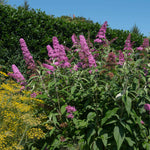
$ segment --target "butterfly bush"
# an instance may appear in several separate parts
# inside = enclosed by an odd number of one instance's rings
[[[9,73],[7,74],[17,80],[17,82],[21,82],[22,80],[22,84],[24,80],[25,82],[25,78],[24,77],[19,70],[15,64],[13,64],[12,67],[13,73]]]
[[[129,34],[125,42],[124,49],[125,50],[132,50],[131,38],[131,34]]]
[[[85,61],[86,63],[86,59],[88,59],[89,65],[89,67],[96,67],[96,65],[97,67],[96,62],[94,58],[89,49],[85,39],[83,35],[80,35],[79,38],[80,38],[81,50],[79,52],[80,59]]]
[[[72,47],[79,45],[79,41],[75,34],[73,34],[71,38],[73,43],[73,46]]]
[[[36,66],[35,62],[34,62],[33,58],[30,53],[26,44],[25,40],[22,38],[20,40],[21,49],[23,54],[23,57],[27,66],[28,66],[28,69],[34,70]]]
[[[114,69],[116,64],[118,64],[116,62],[116,58],[117,56],[112,52],[111,51],[108,55],[106,62],[106,67],[109,69]]]
[[[75,108],[75,106],[70,106],[69,104],[66,108],[67,112],[68,113],[70,114],[66,117],[69,118],[73,119],[74,118],[73,113],[73,112],[77,111]]]
[[[149,39],[148,38],[144,38],[143,44],[139,47],[137,47],[137,50],[142,50],[140,51],[144,50],[144,49],[149,47]]]
[[[107,22],[106,20],[100,29],[96,37],[97,39],[94,40],[94,42],[105,44],[107,42],[103,41],[106,39],[105,33],[106,33],[107,26]]]
[[[50,70],[49,72],[48,70],[47,73],[49,74],[53,74],[50,72],[51,71],[54,72],[55,70],[56,69],[52,66],[44,63],[42,64],[43,66],[44,67]]]
[[[150,104],[145,104],[144,107],[144,109],[150,112]]]
[[[120,50],[119,51],[119,62],[116,64],[122,65],[123,65],[123,64],[125,61],[123,52]]]
[[[64,46],[59,44],[59,42],[57,38],[58,37],[53,37],[53,48],[49,45],[47,46],[48,56],[51,58],[48,60],[53,61],[55,60],[55,62],[56,60],[55,65],[62,67],[62,68],[71,67],[71,64],[70,64],[67,56],[66,55]]]

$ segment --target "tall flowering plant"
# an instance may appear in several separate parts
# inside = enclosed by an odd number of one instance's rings
[[[101,44],[105,44],[106,42],[105,43],[106,37],[105,35],[107,27],[107,22],[106,20],[100,29],[97,35],[95,40],[93,41]]]
[[[21,49],[23,54],[23,57],[28,68],[29,69],[33,71],[31,72],[34,72],[36,67],[36,65],[34,61],[32,55],[31,57],[30,51],[29,51],[25,41],[22,37],[20,40]]]
[[[60,45],[58,40],[57,37],[53,37],[53,47],[55,49],[52,49],[52,48],[49,44],[47,47],[48,55],[50,58],[49,60],[51,61],[55,61],[55,65],[59,66],[63,68],[67,67],[71,67],[71,64],[70,64],[67,56],[66,55],[65,50],[63,45]]]
[[[23,85],[23,83],[25,80],[24,76],[23,76],[15,64],[13,64],[12,67],[13,73],[9,73],[7,74],[17,80],[17,82],[21,82]]]
[[[133,51],[132,47],[133,43],[131,43],[131,35],[130,32],[125,42],[124,49],[122,50],[127,50],[127,52],[130,52],[128,54],[132,52]]]
[[[144,49],[149,47],[149,39],[148,38],[144,38],[143,44],[139,47],[137,47],[137,50],[144,51],[142,50],[146,50]]]
[[[80,38],[81,50],[79,52],[80,59],[84,61],[86,66],[87,61],[86,63],[87,58],[88,60],[89,67],[96,67],[96,65],[97,67],[96,62],[94,58],[89,49],[85,39],[83,35],[80,35],[79,38]]]

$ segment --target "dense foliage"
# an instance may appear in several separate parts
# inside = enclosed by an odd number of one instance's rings
[[[88,31],[90,32],[90,36],[92,44],[95,36],[101,25],[97,23],[93,23],[93,22],[82,17],[77,17],[71,18],[63,16],[57,18],[52,15],[47,15],[43,12],[39,10],[35,10],[33,9],[27,10],[22,7],[18,7],[17,9],[11,7],[7,5],[0,5],[0,52],[1,50],[0,57],[0,64],[6,65],[9,67],[6,69],[10,70],[10,64],[15,63],[22,71],[26,69],[23,66],[23,61],[21,55],[19,43],[18,44],[19,39],[23,37],[26,41],[31,52],[35,60],[43,61],[44,58],[47,58],[46,49],[45,45],[52,44],[52,37],[55,36],[59,39],[60,43],[62,43],[68,47],[71,47],[72,45],[71,37],[74,32],[77,36],[83,33],[85,37],[88,38]],[[124,43],[130,31],[126,31],[108,28],[106,34],[108,41],[118,36],[118,39],[111,46],[117,50],[123,49]],[[143,38],[142,34],[139,36],[133,33],[131,41],[135,41],[133,48],[141,45]]]
[[[12,64],[12,70],[14,71],[7,74],[14,79],[20,84],[21,92],[28,91],[32,93],[30,96],[36,100],[41,99],[44,103],[39,104],[35,113],[31,112],[31,114],[44,114],[46,117],[41,122],[41,124],[34,125],[20,133],[21,137],[21,142],[18,141],[17,147],[24,147],[25,150],[39,149],[40,150],[68,150],[72,149],[87,150],[111,150],[124,150],[129,149],[140,150],[142,149],[149,150],[150,146],[150,130],[149,126],[150,100],[150,94],[149,90],[150,86],[150,76],[149,69],[150,65],[149,60],[149,39],[144,39],[143,44],[136,48],[132,48],[131,34],[129,34],[124,44],[124,49],[121,51],[117,51],[111,47],[106,35],[107,22],[105,22],[99,31],[94,41],[94,45],[82,35],[78,37],[73,33],[72,38],[73,46],[69,49],[65,50],[65,46],[61,45],[56,36],[52,38],[53,46],[47,44],[48,59],[44,62],[34,60],[23,38],[19,39],[24,60],[28,70],[27,75],[28,79],[24,77],[24,74],[18,69],[16,64]],[[6,113],[7,115],[7,108],[14,102],[6,98],[7,85],[2,86],[1,103],[7,102]],[[12,99],[18,101],[21,97],[16,97],[17,93],[13,91]],[[3,121],[7,126],[8,122],[3,117],[2,120],[1,129],[3,126]],[[23,110],[18,105],[16,105],[19,111]],[[32,102],[28,102],[28,107],[32,106]],[[26,141],[26,136],[32,140]],[[2,116],[6,114],[1,110]],[[6,75],[2,71],[1,75]],[[42,126],[46,124],[50,127]],[[4,148],[8,145],[4,143]],[[3,80],[0,84],[4,85]],[[29,96],[26,100],[30,100]],[[4,139],[6,135],[4,131]],[[41,135],[38,139],[38,135]]]
[[[60,18],[54,18],[54,16],[49,16],[39,10],[35,11],[34,9],[28,10],[19,7],[16,9],[6,5],[0,5],[0,81],[0,149],[19,150],[19,149],[30,150],[127,150],[150,150],[150,144],[150,81],[149,62],[150,54],[149,39],[145,38],[141,35],[131,34],[127,31],[113,30],[107,26],[107,21],[101,27],[98,23],[94,23],[81,17],[71,19],[71,18],[64,16]],[[7,72],[12,67],[12,72]]]

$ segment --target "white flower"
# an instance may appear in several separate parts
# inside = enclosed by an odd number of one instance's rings
[[[115,98],[118,98],[122,96],[122,93],[118,93],[120,94],[117,94]]]

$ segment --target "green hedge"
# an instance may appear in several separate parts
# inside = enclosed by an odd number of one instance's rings
[[[22,8],[24,7],[13,8],[7,5],[0,5],[0,60],[0,64],[8,66],[8,70],[12,66],[10,65],[15,63],[22,71],[26,69],[21,66],[23,66],[24,60],[22,60],[22,54],[21,49],[19,43],[19,38],[24,38],[27,44],[29,49],[33,56],[35,60],[43,61],[45,57],[48,58],[47,53],[46,47],[48,44],[52,44],[52,37],[55,36],[58,38],[60,43],[65,45],[70,48],[72,46],[72,42],[71,37],[74,32],[77,35],[83,34],[87,39],[89,30],[90,34],[91,42],[93,42],[101,26],[100,24],[85,20],[85,22],[81,16],[82,22],[79,17],[71,20],[61,17],[57,17],[57,18],[52,15],[46,15],[46,13],[39,10],[32,9],[28,11]],[[127,31],[112,29],[108,27],[106,35],[107,39],[110,40],[118,36],[118,38],[112,45],[116,50],[123,49],[125,41],[130,31]],[[132,41],[135,41],[135,47],[141,45],[143,39],[143,35],[137,36],[139,35],[132,34]]]

